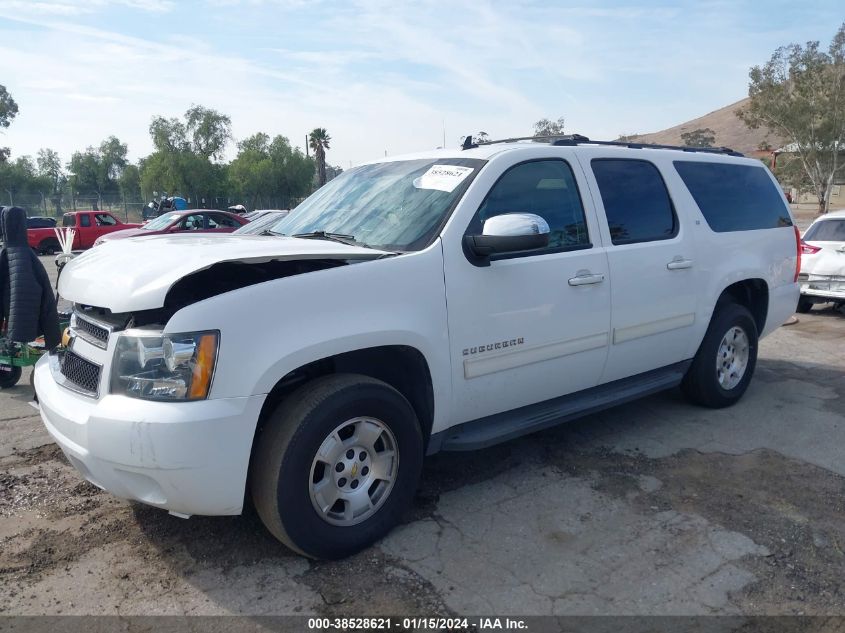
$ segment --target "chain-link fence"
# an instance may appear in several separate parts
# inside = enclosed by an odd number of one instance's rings
[[[20,207],[24,208],[28,216],[60,217],[64,213],[70,211],[95,209],[108,211],[117,217],[128,222],[141,222],[143,208],[148,203],[137,199],[127,199],[122,196],[73,195],[66,193],[61,196],[49,196],[31,193],[14,195],[5,192],[5,196],[0,197],[0,204]],[[245,201],[224,196],[196,199],[186,198],[190,209],[198,208],[219,209],[224,210],[233,205],[242,204],[250,211],[254,210],[251,204],[260,209],[292,209],[303,201],[304,197],[272,197],[264,196],[249,203]]]

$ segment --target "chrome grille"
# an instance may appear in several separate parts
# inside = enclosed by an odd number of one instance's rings
[[[66,350],[61,359],[61,374],[73,385],[80,391],[88,395],[97,397],[101,370],[100,366],[87,360],[76,354],[71,350]]]
[[[110,334],[115,329],[113,325],[90,317],[82,310],[75,308],[70,323],[72,335],[78,336],[91,344],[103,349],[107,348]]]

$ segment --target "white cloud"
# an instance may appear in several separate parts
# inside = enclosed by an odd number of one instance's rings
[[[93,13],[109,6],[121,6],[149,12],[168,12],[175,6],[171,0],[75,0],[71,2],[49,1],[9,0],[0,0],[0,11],[14,11],[20,18],[28,15],[37,16],[42,15],[65,16],[73,16]]]
[[[380,155],[440,146],[445,121],[448,144],[457,144],[459,136],[485,130],[496,137],[529,134],[533,120],[565,115],[568,129],[599,137],[664,128],[744,96],[747,64],[792,36],[755,31],[730,5],[709,3],[684,7],[579,6],[523,0],[462,2],[362,0],[329,6],[290,0],[209,0],[202,5],[156,0],[102,0],[14,2],[0,0],[0,75],[22,108],[3,142],[17,152],[33,153],[41,146],[55,147],[65,156],[112,133],[127,141],[135,158],[151,151],[147,128],[152,115],[179,116],[194,102],[229,113],[237,138],[259,131],[284,134],[301,147],[306,131],[318,126],[328,128],[334,140],[328,160],[344,166]],[[135,12],[133,25],[109,28],[109,9],[119,5]]]

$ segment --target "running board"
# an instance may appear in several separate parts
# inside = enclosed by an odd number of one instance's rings
[[[467,422],[432,435],[430,439],[427,454],[432,454],[441,451],[465,451],[481,449],[541,430],[655,393],[675,387],[680,383],[692,361],[689,360],[557,398]]]

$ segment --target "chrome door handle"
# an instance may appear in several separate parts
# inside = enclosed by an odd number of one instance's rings
[[[691,260],[678,257],[667,263],[667,269],[672,270],[687,269],[692,268],[693,264],[693,260]]]
[[[604,274],[593,274],[588,271],[578,271],[576,276],[568,280],[568,284],[571,286],[580,286],[600,283],[604,281]]]

